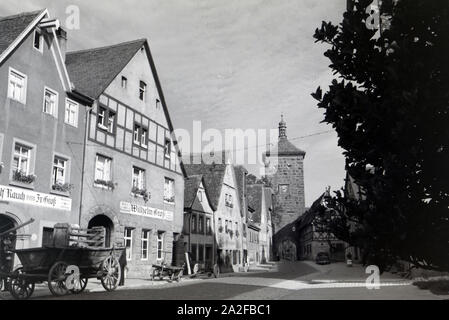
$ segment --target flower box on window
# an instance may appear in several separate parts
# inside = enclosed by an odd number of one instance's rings
[[[173,196],[171,197],[164,197],[164,201],[170,203],[174,203],[175,201],[175,197]]]
[[[223,226],[220,226],[218,229],[218,230],[221,234],[223,231]]]
[[[19,182],[29,184],[33,183],[35,181],[36,177],[34,174],[27,175],[21,171],[19,170],[17,170],[13,172],[13,180]]]
[[[238,239],[239,235],[240,235],[238,229],[235,233],[235,235]]]
[[[108,189],[113,190],[115,189],[115,184],[111,181],[107,181],[98,179],[94,181],[94,184],[101,186]]]
[[[229,234],[231,238],[233,238],[234,232],[231,230],[229,230]]]
[[[56,183],[52,185],[52,189],[55,191],[67,193],[71,191],[74,187],[72,184],[66,183],[64,184],[60,183]]]
[[[148,201],[150,197],[149,192],[145,189],[140,189],[136,187],[133,187],[131,191],[134,195],[135,197],[139,196],[143,198],[146,203]]]

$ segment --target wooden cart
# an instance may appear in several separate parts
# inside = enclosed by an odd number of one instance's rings
[[[47,282],[52,295],[61,296],[70,293],[79,294],[85,289],[89,278],[96,278],[100,280],[104,288],[108,291],[114,291],[119,284],[122,275],[119,259],[125,248],[104,248],[105,228],[86,229],[67,227],[69,225],[56,225],[54,236],[54,246],[19,250],[12,250],[20,259],[22,266],[10,274],[9,291],[15,299],[27,299],[33,294],[36,283]]]
[[[163,280],[166,276],[170,282],[176,280],[177,282],[181,281],[182,277],[184,273],[185,263],[180,267],[168,265],[165,261],[165,254],[168,253],[172,253],[164,251],[164,259],[162,260],[160,264],[152,264],[152,267],[151,278],[153,282],[156,278],[159,278],[159,280]]]

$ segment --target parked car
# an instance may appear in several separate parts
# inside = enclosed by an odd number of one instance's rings
[[[330,264],[330,258],[328,253],[326,252],[319,252],[316,257],[316,264]]]

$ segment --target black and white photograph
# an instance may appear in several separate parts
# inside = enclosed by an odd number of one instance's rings
[[[82,0],[0,0],[0,300],[93,300],[119,300],[174,301],[166,307],[169,313],[181,318],[275,318],[279,311],[278,300],[449,300],[449,0]]]

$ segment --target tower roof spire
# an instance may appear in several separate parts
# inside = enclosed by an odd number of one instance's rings
[[[286,132],[287,126],[285,121],[284,118],[283,114],[281,114],[281,121],[279,123],[279,139],[286,139],[287,137]]]

